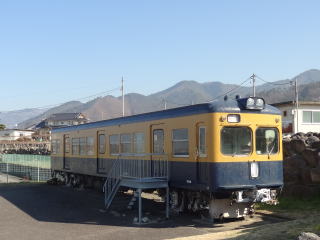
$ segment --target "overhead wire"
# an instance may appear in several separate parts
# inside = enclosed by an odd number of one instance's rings
[[[75,101],[79,101],[91,98],[96,97],[103,95],[105,95],[112,92],[116,90],[120,90],[121,88],[122,87],[119,87],[105,91],[101,92],[88,96],[76,99],[73,99],[66,102]],[[40,109],[50,108],[61,105],[67,103],[65,102],[61,103],[60,103],[48,105],[38,107],[34,107]]]
[[[220,95],[219,95],[216,97],[206,102],[212,102],[231,93],[232,92],[241,88],[246,82],[250,81],[250,77],[248,78],[242,82],[240,83],[241,84],[232,89]]]
[[[283,85],[292,84],[292,81],[287,82],[283,83],[276,83],[267,81],[263,79],[257,75],[255,75],[258,79],[268,84],[279,86]]]

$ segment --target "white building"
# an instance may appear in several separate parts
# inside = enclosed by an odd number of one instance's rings
[[[20,138],[24,138],[32,139],[32,135],[34,132],[35,131],[28,130],[10,129],[3,129],[5,130],[0,130],[0,140],[16,140]]]
[[[305,133],[310,132],[320,132],[320,102],[304,101],[300,101],[297,111],[296,106],[294,102],[290,101],[288,102],[284,102],[272,104],[274,106],[278,108],[282,113],[283,133],[294,133],[301,132]]]

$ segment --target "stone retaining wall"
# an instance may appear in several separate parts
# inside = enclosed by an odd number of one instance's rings
[[[298,133],[288,137],[283,138],[284,166],[284,181],[285,185],[283,194],[286,195],[305,196],[304,195],[308,196],[312,194],[316,194],[320,192],[320,133]]]

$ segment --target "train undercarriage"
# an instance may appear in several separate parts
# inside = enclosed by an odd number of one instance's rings
[[[207,211],[209,217],[213,219],[236,218],[241,218],[250,215],[254,214],[254,204],[258,202],[262,202],[270,204],[276,204],[277,202],[276,198],[277,194],[277,190],[265,189],[228,192],[215,194],[210,194],[203,192],[198,192],[186,191],[178,189],[170,191],[170,204],[171,208],[178,212],[182,212],[187,210],[192,212]]]
[[[261,189],[221,192],[216,194],[205,192],[185,190],[176,188],[170,188],[170,207],[173,212],[180,213],[187,211],[198,213],[210,219],[223,219],[230,218],[234,219],[252,215],[254,214],[254,204],[258,202],[262,202],[270,204],[277,204],[277,198],[278,190],[265,188]],[[101,192],[105,178],[59,171],[54,171],[52,176],[55,181],[72,187],[87,188],[93,188]],[[156,192],[165,200],[165,192],[160,189]]]

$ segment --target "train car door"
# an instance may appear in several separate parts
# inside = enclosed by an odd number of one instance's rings
[[[196,127],[196,131],[197,151],[197,160],[196,164],[197,166],[197,182],[201,184],[203,183],[207,183],[208,182],[209,172],[209,164],[207,160],[208,155],[207,148],[207,129],[205,125],[203,124],[197,124]]]
[[[165,156],[165,151],[164,136],[165,138],[164,124],[157,124],[155,125],[151,125],[151,147],[151,151],[150,151],[152,154],[150,159],[151,161],[151,172],[157,175],[160,174],[161,169],[158,169],[162,166],[161,165],[157,160],[162,160],[168,156]]]
[[[70,139],[69,135],[64,134],[66,135],[63,136],[63,168],[66,169],[70,169],[70,160],[67,155],[70,154]]]
[[[97,155],[96,153],[97,159],[97,172],[100,173],[106,173],[106,161],[105,157],[106,147],[106,138],[105,131],[98,131],[97,134]]]

